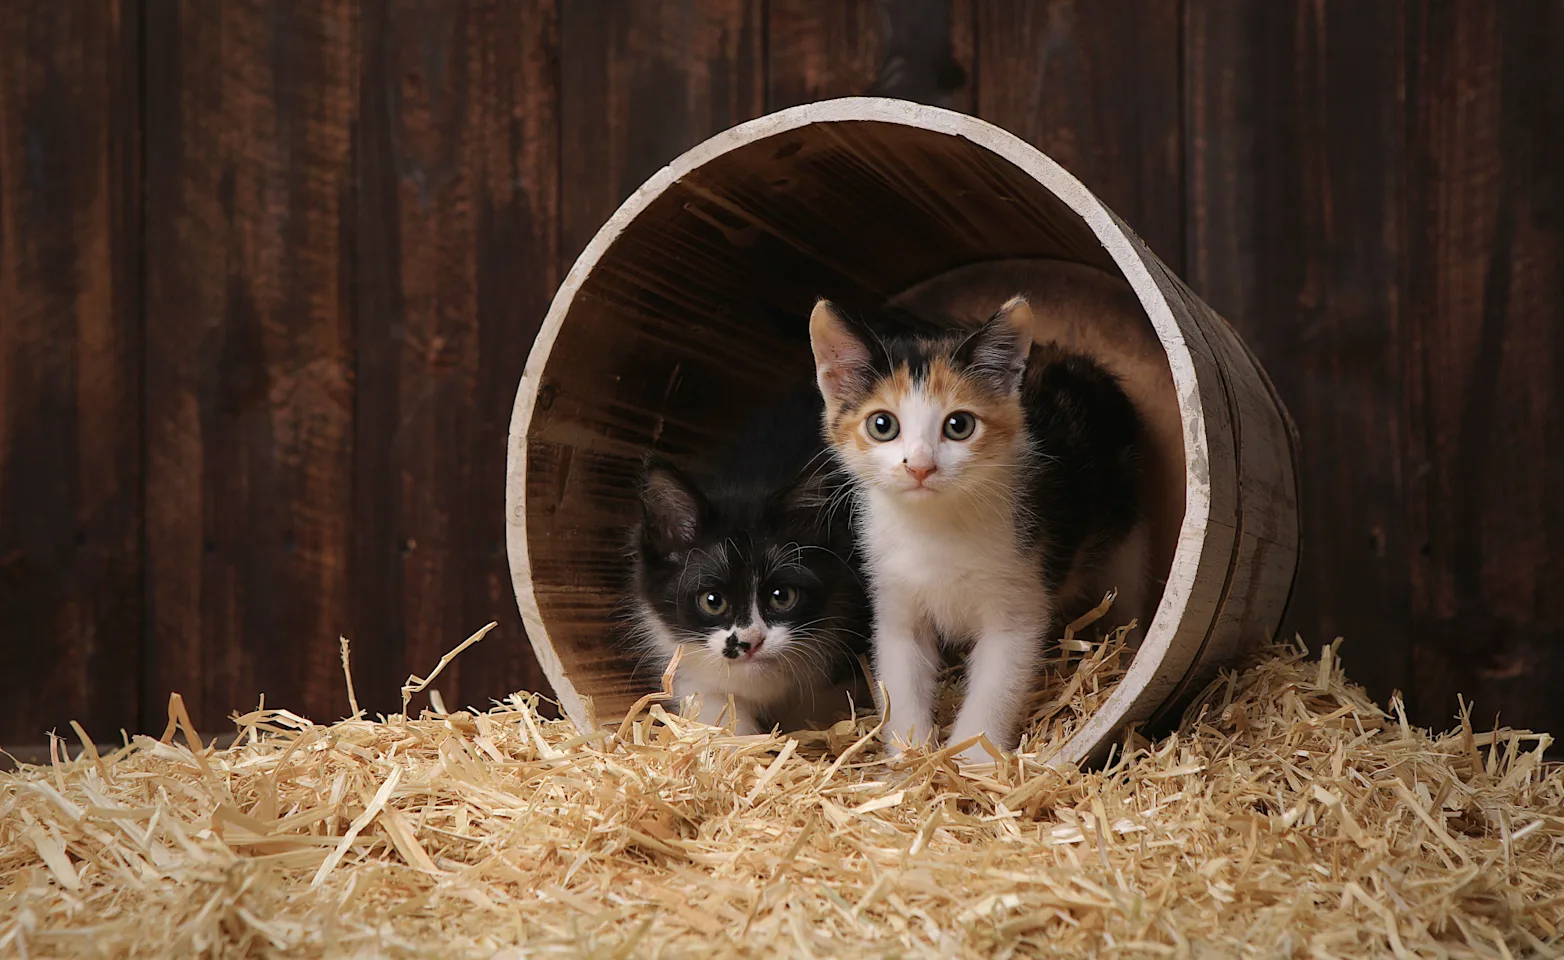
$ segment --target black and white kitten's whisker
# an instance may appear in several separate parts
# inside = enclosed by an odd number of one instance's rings
[[[828,640],[833,643],[838,643],[845,647],[853,646],[841,638],[850,636],[859,638],[867,641],[870,636],[848,626],[841,625],[841,618],[829,617],[799,625],[793,628],[795,634],[811,631],[819,624],[828,623],[833,625],[817,631],[817,635],[823,640]]]

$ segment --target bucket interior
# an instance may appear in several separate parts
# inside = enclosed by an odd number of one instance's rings
[[[965,138],[901,124],[856,120],[815,123],[756,140],[714,157],[664,189],[627,223],[580,281],[542,370],[527,436],[525,509],[532,592],[562,667],[578,691],[591,696],[599,717],[615,716],[654,685],[610,639],[629,573],[627,528],[636,518],[636,482],[641,457],[654,449],[680,462],[725,442],[753,412],[814,375],[806,321],[815,297],[826,296],[850,309],[876,304],[960,266],[1017,258],[1063,260],[1119,275],[1111,259],[1081,217],[1010,161]],[[1157,581],[1165,579],[1182,514],[1184,476],[1167,479],[1172,514],[1152,517]]]

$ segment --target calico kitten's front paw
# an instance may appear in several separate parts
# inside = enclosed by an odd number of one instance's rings
[[[894,759],[912,751],[929,748],[933,732],[926,728],[921,729],[917,726],[910,726],[909,728],[898,733],[894,733],[888,728],[881,737],[887,757]]]
[[[975,737],[979,738],[957,754],[956,759],[964,764],[993,764],[997,760],[989,747],[1004,752],[1012,752],[1017,748],[1019,736],[1016,730],[997,716],[972,716],[958,716],[951,734],[949,744],[962,743]],[[976,713],[979,711],[963,709],[965,713]],[[985,738],[989,746],[985,747]]]
[[[995,759],[980,741],[960,752],[956,757],[959,763],[965,765],[993,764]]]

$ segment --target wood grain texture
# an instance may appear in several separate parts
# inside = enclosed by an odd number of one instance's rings
[[[0,745],[36,742],[76,718],[107,741],[138,725],[140,643],[144,608],[140,497],[142,424],[139,295],[138,5],[132,1],[0,4]]]
[[[146,90],[148,390],[147,536],[152,627],[145,723],[152,729],[170,690],[182,693],[198,723],[211,728],[232,710],[252,707],[260,696],[324,720],[347,712],[336,647],[349,613],[348,547],[352,508],[353,372],[352,279],[344,251],[352,225],[352,130],[356,105],[357,21],[349,0],[321,0],[282,7],[260,2],[188,2],[148,6]]]
[[[1354,677],[1382,698],[1407,682],[1408,599],[1404,562],[1407,546],[1402,513],[1400,346],[1401,329],[1400,218],[1403,209],[1400,4],[1393,3],[1229,3],[1224,0],[1188,0],[1184,9],[1189,278],[1192,287],[1236,326],[1272,377],[1301,432],[1304,558],[1288,624],[1313,647],[1345,634],[1343,655]]]
[[[358,403],[355,436],[353,625],[361,654],[356,668],[361,702],[371,711],[397,708],[397,687],[410,671],[425,674],[446,650],[492,619],[502,627],[450,665],[437,684],[447,704],[485,704],[519,689],[546,689],[516,613],[503,546],[506,436],[510,406],[530,345],[558,280],[557,13],[553,0],[494,4],[459,2],[384,2],[365,6],[357,220]]]
[[[758,0],[640,0],[634,4],[610,0],[572,0],[561,7],[561,252],[567,261],[574,258],[617,206],[653,172],[704,139],[764,111],[764,5]]]
[[[1407,498],[1412,592],[1411,703],[1422,722],[1447,724],[1459,694],[1476,703],[1475,718],[1555,731],[1564,729],[1564,592],[1564,336],[1564,26],[1564,2],[1494,4],[1408,3],[1406,67],[1408,168],[1406,289],[1408,324],[1405,336]]]
[[[975,102],[975,73],[973,55],[974,6],[971,0],[840,0],[826,4],[809,0],[770,0],[766,7],[767,110],[841,96],[888,96],[970,112]]]
[[[1185,267],[1180,83],[1180,0],[976,0],[977,115],[1028,140],[1076,176],[1134,229],[1160,259],[1178,273]]]

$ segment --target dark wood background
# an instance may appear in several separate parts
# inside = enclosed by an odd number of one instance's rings
[[[207,730],[259,697],[324,720],[346,712],[336,637],[353,638],[358,695],[372,710],[394,707],[398,683],[492,618],[500,628],[446,671],[447,702],[478,703],[542,683],[516,615],[501,537],[505,431],[529,344],[563,271],[621,199],[661,165],[706,136],[769,110],[834,95],[881,93],[969,110],[1031,140],[1083,179],[1249,340],[1278,384],[1302,431],[1306,549],[1290,627],[1314,644],[1344,634],[1349,670],[1379,697],[1401,688],[1417,721],[1445,725],[1464,693],[1482,717],[1564,732],[1564,128],[1564,3],[1559,0],[1043,0],[1039,2],[808,0],[365,0],[0,0],[0,744],[28,744],[77,717],[102,740],[122,729],[161,729],[168,691],[181,691]]]

